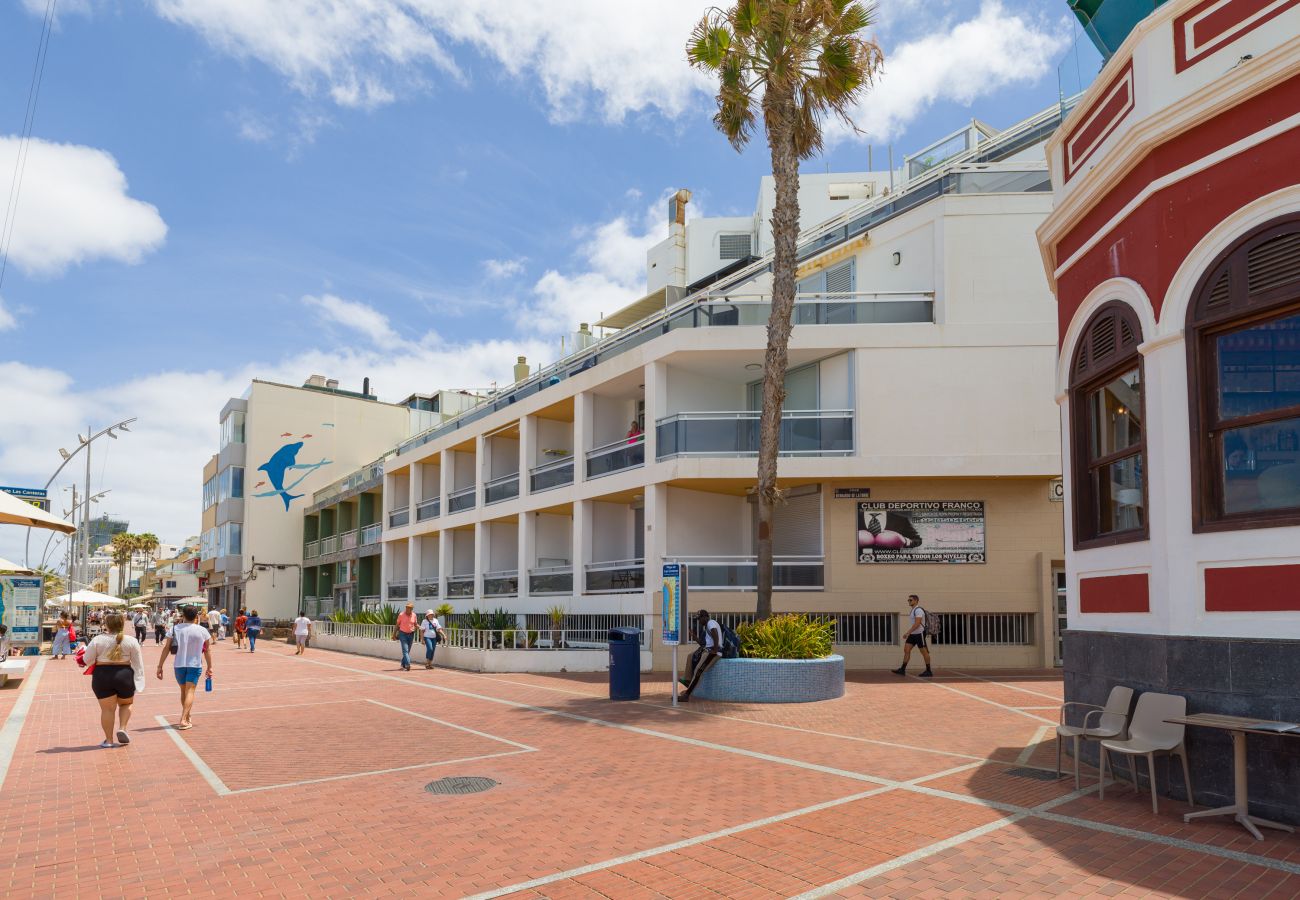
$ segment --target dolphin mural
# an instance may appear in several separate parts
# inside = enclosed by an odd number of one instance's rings
[[[297,463],[297,455],[304,445],[302,440],[284,445],[275,452],[267,462],[258,467],[258,470],[266,472],[273,490],[253,495],[259,497],[279,496],[283,502],[286,511],[290,508],[291,502],[304,495],[289,493],[292,489],[317,469],[332,462],[323,458],[319,463]],[[295,480],[287,483],[286,479],[291,470],[307,470]]]

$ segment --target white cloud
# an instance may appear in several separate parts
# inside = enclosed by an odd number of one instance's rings
[[[523,273],[526,259],[522,258],[506,259],[507,260],[488,259],[482,263],[489,278],[496,279],[508,278]]]
[[[368,304],[343,299],[329,293],[318,296],[304,296],[301,302],[316,309],[322,320],[336,324],[355,331],[370,339],[374,344],[390,344],[399,340],[387,316]]]
[[[30,274],[54,276],[70,266],[101,258],[135,264],[163,243],[168,229],[155,206],[127,196],[127,179],[111,154],[91,147],[32,139],[28,148],[10,249],[10,263]],[[0,172],[13,173],[20,144],[18,137],[4,136],[0,138]]]
[[[17,319],[6,307],[3,297],[0,297],[0,332],[17,328]]]
[[[238,396],[254,378],[299,385],[311,372],[325,373],[356,389],[367,375],[380,398],[394,403],[412,392],[446,388],[481,388],[511,381],[511,367],[519,354],[535,362],[553,357],[550,342],[497,340],[456,345],[427,335],[418,342],[390,348],[315,349],[277,360],[253,360],[227,371],[164,371],[121,380],[78,383],[62,370],[0,361],[0,407],[21,419],[24,427],[0,432],[0,468],[8,484],[41,486],[59,464],[58,447],[69,447],[89,422],[98,428],[133,415],[140,418],[119,441],[98,440],[93,449],[92,491],[112,490],[98,510],[129,518],[133,531],[151,530],[167,542],[177,542],[200,531],[201,469],[217,448],[219,410],[230,397]],[[0,556],[22,560],[25,530],[0,526]],[[84,477],[84,470],[75,464],[64,471],[52,489],[56,512],[60,512],[61,487]],[[32,540],[37,554],[45,544],[44,535]]]
[[[1060,22],[1046,24],[1025,15],[1009,13],[1001,0],[983,0],[977,16],[933,31],[914,40],[904,40],[893,46],[885,45],[885,71],[854,114],[854,123],[866,134],[857,136],[837,122],[827,128],[831,139],[883,140],[897,137],[933,104],[942,101],[966,104],[1014,84],[1030,84],[1045,76],[1068,40],[1068,29]]]

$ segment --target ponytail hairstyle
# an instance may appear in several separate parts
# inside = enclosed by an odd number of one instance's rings
[[[122,644],[124,635],[124,619],[122,614],[118,612],[110,612],[105,617],[105,626],[108,631],[116,635],[114,646],[107,655],[106,660],[118,661],[123,658]]]

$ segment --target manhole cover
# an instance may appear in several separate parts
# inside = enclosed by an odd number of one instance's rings
[[[1015,767],[1007,770],[1007,774],[1018,777],[1026,778],[1048,782],[1058,780],[1057,774],[1053,771],[1047,771],[1039,769]]]
[[[471,794],[486,791],[500,784],[491,778],[483,777],[474,777],[452,776],[428,783],[425,787],[426,791],[434,794],[453,795]]]

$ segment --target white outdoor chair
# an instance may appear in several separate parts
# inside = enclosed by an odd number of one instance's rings
[[[1134,691],[1129,687],[1117,685],[1111,688],[1105,707],[1075,701],[1067,702],[1062,705],[1060,712],[1061,723],[1056,727],[1057,749],[1057,778],[1061,777],[1061,753],[1063,738],[1073,738],[1074,769],[1076,790],[1080,788],[1080,741],[1127,738],[1128,713]],[[1070,706],[1086,707],[1090,709],[1081,726],[1065,725],[1065,711]]]
[[[1135,756],[1146,756],[1151,792],[1153,814],[1158,812],[1154,759],[1155,754],[1178,755],[1181,760],[1189,805],[1194,805],[1186,750],[1184,743],[1185,725],[1166,722],[1166,719],[1186,716],[1186,697],[1150,692],[1145,692],[1140,696],[1129,727],[1129,738],[1125,740],[1102,740],[1100,765],[1101,775],[1100,795],[1103,800],[1109,752],[1128,755],[1135,789],[1140,792]]]

